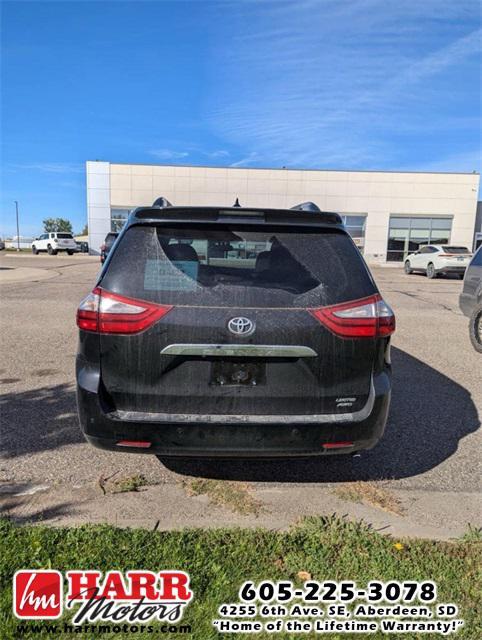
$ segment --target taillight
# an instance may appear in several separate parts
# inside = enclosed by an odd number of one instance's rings
[[[99,297],[100,289],[96,288],[82,300],[77,310],[77,326],[86,331],[98,331],[98,325]]]
[[[385,337],[391,335],[395,330],[395,317],[392,310],[378,294],[361,299],[331,306],[309,309],[310,313],[322,324],[335,334],[343,338],[374,337]]]
[[[151,326],[170,311],[172,306],[155,304],[142,300],[133,299],[109,292],[97,287],[80,303],[77,312],[77,326],[84,330],[104,334],[133,334],[141,332]]]

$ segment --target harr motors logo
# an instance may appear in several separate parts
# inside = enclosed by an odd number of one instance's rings
[[[65,599],[65,607],[70,610],[78,606],[72,618],[72,623],[76,625],[97,621],[125,622],[138,623],[155,619],[175,622],[181,620],[185,608],[194,595],[189,588],[189,575],[181,571],[161,571],[157,573],[149,571],[108,571],[103,578],[101,571],[66,571],[67,592]],[[13,580],[13,610],[16,617],[22,619],[56,619],[62,615],[64,608],[64,576],[57,570],[20,570],[15,573]]]
[[[15,573],[13,584],[13,595],[14,613],[18,618],[27,619],[55,619],[60,617],[62,613],[63,589],[63,580],[60,572],[53,570],[40,570],[36,571],[22,570]]]

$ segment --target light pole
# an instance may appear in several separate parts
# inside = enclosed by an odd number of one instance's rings
[[[18,201],[14,201],[16,206],[16,217],[17,237],[17,252],[21,251],[20,250],[20,243],[19,228],[19,224],[18,205]]]

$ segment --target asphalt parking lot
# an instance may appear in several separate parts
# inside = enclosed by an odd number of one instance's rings
[[[469,343],[466,320],[457,307],[462,283],[456,279],[429,280],[421,275],[406,276],[400,268],[378,268],[373,271],[381,292],[396,312],[398,327],[392,343],[394,382],[392,406],[385,437],[376,448],[357,459],[341,458],[214,463],[195,461],[163,464],[154,457],[109,453],[94,449],[84,442],[76,420],[74,370],[77,334],[74,317],[78,302],[92,287],[100,262],[90,256],[14,256],[3,253],[0,258],[1,308],[0,418],[1,422],[0,496],[5,511],[20,521],[40,520],[57,524],[104,520],[129,525],[170,527],[239,524],[284,527],[303,514],[339,512],[369,520],[379,528],[402,534],[448,537],[461,534],[468,524],[480,522],[480,417],[482,413],[482,360]],[[185,477],[237,481],[264,506],[258,514],[242,515],[229,507],[213,504],[208,494],[195,495],[185,487]],[[336,488],[358,480],[374,484],[393,494],[403,507],[398,514],[359,502],[341,500]],[[101,480],[120,472],[146,478],[145,490],[111,495],[104,492]],[[16,280],[14,270],[23,270],[23,276]]]

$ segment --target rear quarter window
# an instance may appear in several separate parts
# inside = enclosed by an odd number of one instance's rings
[[[442,248],[445,253],[454,254],[465,254],[470,253],[468,248],[466,247],[454,246],[445,246]]]
[[[101,286],[115,293],[165,304],[201,306],[252,307],[305,307],[328,305],[369,296],[377,291],[360,254],[348,235],[342,230],[294,228],[290,229],[268,226],[186,224],[168,227],[141,225],[128,228],[121,238],[102,277]]]

